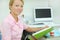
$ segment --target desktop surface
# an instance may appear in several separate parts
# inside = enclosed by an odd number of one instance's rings
[[[36,22],[38,23],[33,23],[29,24],[30,26],[35,27],[40,27],[48,26],[52,26],[56,25],[52,22],[38,22],[40,23]]]
[[[33,23],[29,24],[29,26],[34,27],[39,27],[50,26],[48,27],[60,26],[60,24],[59,24],[52,22],[42,22],[38,23]]]

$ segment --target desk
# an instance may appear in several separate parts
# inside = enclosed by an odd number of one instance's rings
[[[45,30],[46,29],[41,30],[39,34],[38,35],[34,35],[32,34],[34,37],[38,39],[42,37],[54,29],[51,27],[55,27],[54,28],[58,26],[60,26],[60,24],[54,24],[56,23],[52,24],[45,24],[47,25],[52,28],[49,28],[51,29]],[[29,25],[32,27],[44,27],[46,25]],[[32,40],[32,37],[30,35],[29,39]],[[44,30],[44,31],[43,32],[43,30]]]

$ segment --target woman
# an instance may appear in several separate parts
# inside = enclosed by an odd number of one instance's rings
[[[19,16],[19,13],[20,15],[23,10],[24,1],[22,0],[10,0],[9,5],[10,13],[7,17],[3,22],[1,26],[3,26],[1,28],[2,36],[2,40],[21,40],[22,34],[24,29],[25,30],[31,32],[33,32],[43,29],[48,27],[46,26],[43,28],[31,28],[27,26],[27,25],[22,22],[21,18],[17,17]]]

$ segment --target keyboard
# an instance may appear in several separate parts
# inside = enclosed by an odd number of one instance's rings
[[[33,23],[30,25],[44,25],[44,23]]]

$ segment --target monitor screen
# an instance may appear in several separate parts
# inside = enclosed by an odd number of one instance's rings
[[[35,9],[36,17],[37,18],[51,18],[51,10],[49,9]]]
[[[52,15],[53,17],[52,12],[52,8],[48,7],[45,8],[45,7],[41,8],[35,8],[34,11],[34,17],[35,21],[41,21],[39,22],[44,21],[51,21],[52,19]]]

